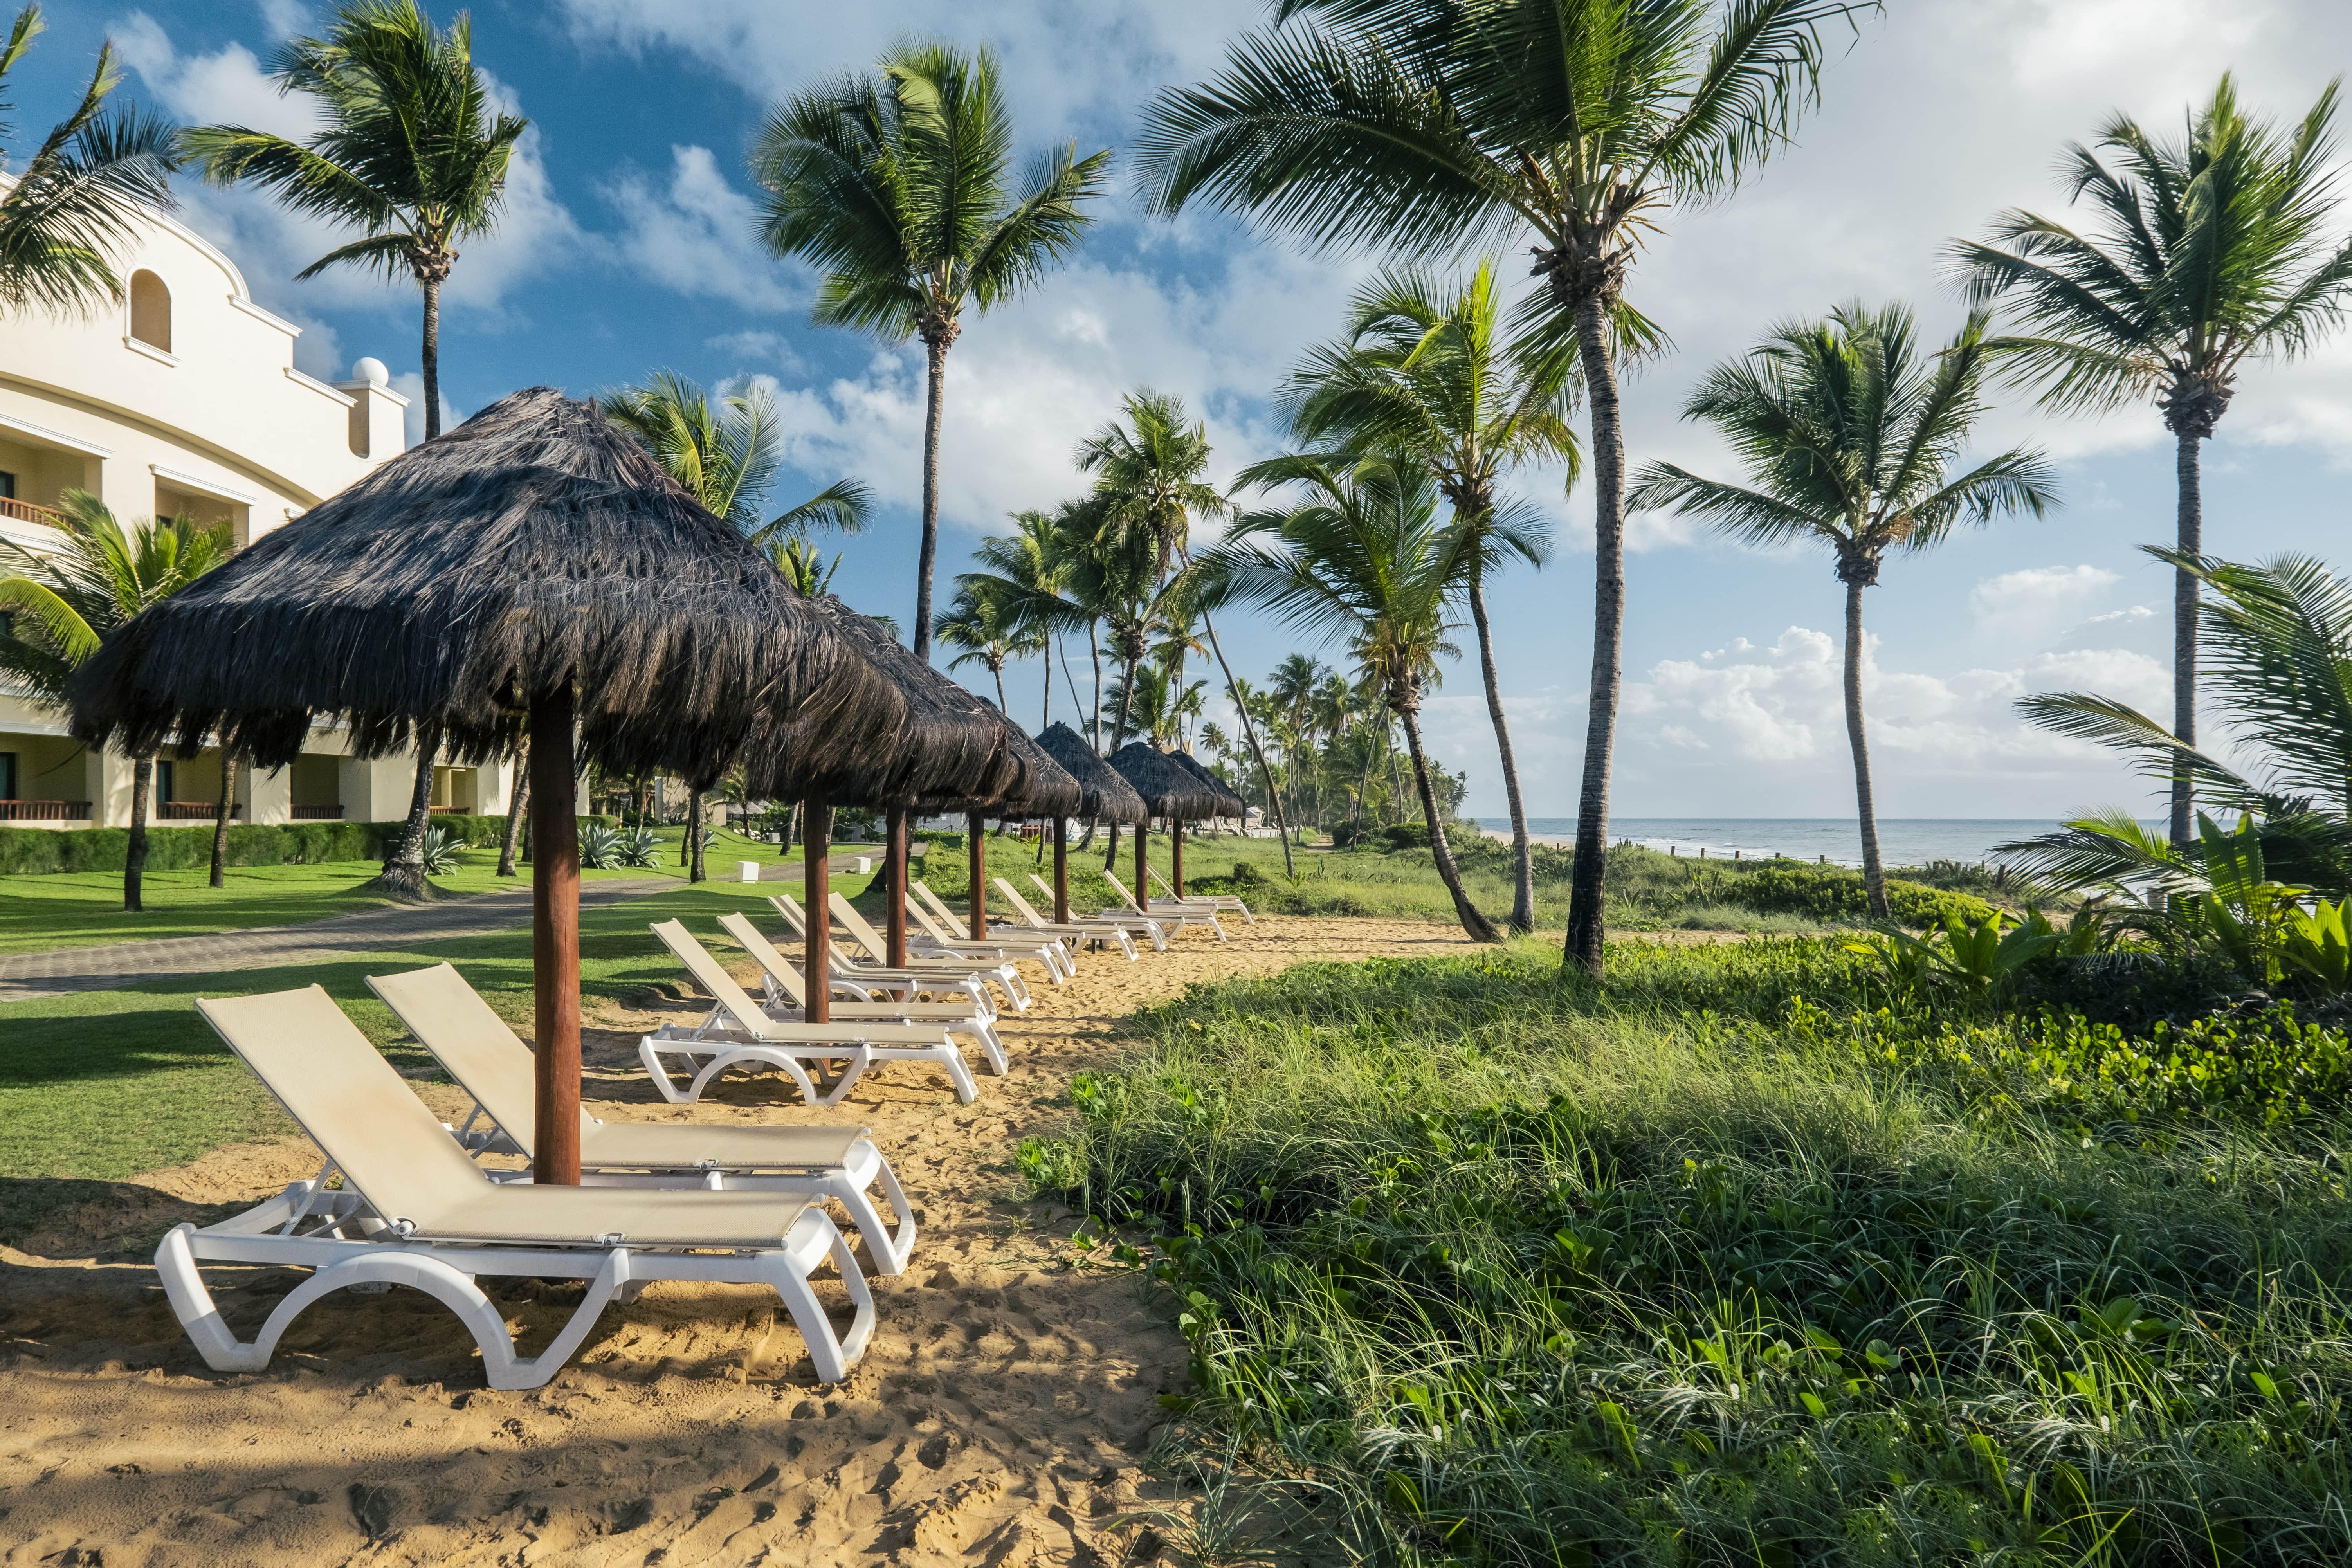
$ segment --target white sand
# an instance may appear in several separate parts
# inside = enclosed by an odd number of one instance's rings
[[[588,1043],[591,1109],[610,1120],[719,1117],[762,1122],[857,1121],[870,1126],[918,1206],[924,1233],[908,1273],[876,1282],[883,1320],[866,1356],[845,1384],[819,1389],[791,1320],[760,1289],[663,1284],[605,1313],[583,1353],[547,1387],[524,1394],[485,1390],[471,1342],[438,1304],[415,1292],[331,1297],[300,1318],[265,1373],[213,1374],[185,1344],[145,1257],[167,1225],[264,1196],[317,1166],[307,1142],[237,1144],[184,1166],[106,1185],[21,1250],[0,1248],[0,1564],[794,1564],[1096,1563],[1120,1558],[1107,1531],[1123,1514],[1182,1504],[1139,1468],[1162,1413],[1156,1396],[1182,1387],[1185,1347],[1129,1274],[1074,1268],[1066,1210],[1018,1201],[1012,1155],[1022,1137],[1051,1129],[1070,1072],[1108,1059],[1098,1033],[1115,1017],[1201,981],[1312,959],[1438,952],[1465,945],[1450,928],[1402,921],[1265,919],[1223,947],[1198,934],[1135,964],[1098,955],[1004,1027],[1013,1071],[961,1108],[937,1076],[900,1064],[869,1073],[847,1105],[824,1111],[791,1104],[781,1079],[730,1082],[697,1109],[662,1105],[635,1064],[635,1032],[660,1016],[604,1014]],[[226,1268],[208,1272],[231,1324],[247,1335],[297,1274]],[[499,1297],[531,1344],[566,1317],[577,1289],[506,1282]],[[446,1116],[465,1104],[454,1089],[425,1093]]]

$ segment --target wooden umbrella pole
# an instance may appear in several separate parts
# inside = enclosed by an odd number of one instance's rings
[[[829,963],[830,912],[829,893],[830,812],[822,797],[812,796],[804,802],[803,819],[805,938],[803,961],[805,1000],[803,1017],[809,1023],[829,1023],[830,991]]]
[[[578,833],[574,806],[574,699],[569,684],[535,700],[530,717],[530,813],[532,830],[535,1089],[533,1178],[538,1184],[579,1185],[581,1178],[581,1042]]]
[[[1148,816],[1136,826],[1134,849],[1134,896],[1139,910],[1149,910],[1150,902],[1150,894],[1149,889],[1147,851],[1150,820]]]
[[[1171,879],[1174,897],[1180,900],[1184,896],[1183,848],[1184,838],[1183,825],[1181,818],[1171,818]]]
[[[1067,923],[1069,920],[1066,857],[1066,819],[1058,814],[1053,818],[1054,879],[1055,894],[1055,921],[1058,923]]]
[[[967,834],[970,911],[969,916],[970,934],[974,941],[983,940],[987,933],[987,921],[985,890],[985,854],[982,814],[972,811],[967,817]]]
[[[896,968],[906,966],[908,955],[908,900],[910,850],[909,815],[905,808],[894,808],[887,812],[885,865],[887,911],[886,932],[886,966]]]

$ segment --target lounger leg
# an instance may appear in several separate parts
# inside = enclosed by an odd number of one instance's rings
[[[769,1281],[803,1333],[819,1383],[842,1383],[863,1352],[877,1323],[872,1293],[849,1244],[827,1215],[813,1211],[803,1217],[787,1238],[784,1252],[768,1266]],[[829,1255],[835,1263],[851,1297],[854,1309],[852,1327],[847,1336],[836,1336],[831,1320],[809,1283],[810,1272]]]
[[[827,1179],[829,1194],[842,1203],[864,1239],[877,1273],[893,1276],[902,1273],[909,1259],[918,1236],[918,1225],[905,1194],[887,1161],[869,1143],[865,1146],[871,1158],[871,1173],[855,1154],[840,1177]],[[885,1218],[866,1189],[877,1182],[896,1218],[895,1226]]]
[[[1208,922],[1221,942],[1228,941],[1227,934],[1213,911],[1206,912]]]
[[[657,1090],[668,1103],[678,1104],[690,1102],[699,1092],[698,1081],[688,1091],[682,1094],[660,1060],[653,1037],[641,1037],[639,1055],[643,1065]]]
[[[469,1277],[435,1258],[396,1249],[363,1253],[317,1270],[279,1302],[253,1342],[238,1342],[228,1329],[202,1282],[190,1240],[195,1227],[184,1223],[167,1233],[156,1254],[156,1265],[173,1310],[206,1364],[217,1371],[257,1371],[266,1367],[284,1332],[309,1305],[337,1289],[375,1282],[404,1285],[434,1296],[463,1321],[483,1355],[487,1381],[493,1389],[523,1389],[543,1385],[569,1359],[627,1276],[626,1250],[614,1247],[562,1332],[538,1357],[518,1357],[502,1314]]]
[[[1025,1012],[1032,1003],[1032,997],[1024,981],[1016,971],[1008,967],[995,974],[996,982],[1012,1000],[1015,1012]]]
[[[951,1081],[960,1103],[971,1103],[978,1099],[978,1087],[960,1051],[951,1043],[930,1052],[921,1053],[939,1062]]]
[[[838,1098],[840,1089],[832,1097],[821,1099],[807,1072],[791,1057],[770,1047],[750,1047],[721,1053],[699,1070],[684,1095],[669,1094],[674,1104],[697,1102],[709,1082],[726,1069],[747,1060],[777,1068],[793,1079],[807,1104],[832,1104]],[[656,1088],[664,1087],[662,1081],[657,1080]],[[862,1060],[856,1064],[862,1070]]]
[[[1255,917],[1248,909],[1244,901],[1236,897],[1234,901],[1236,906],[1248,924],[1255,925]]]
[[[950,1032],[966,1034],[979,1045],[993,1073],[997,1076],[1004,1076],[1008,1069],[1007,1057],[1003,1044],[991,1025],[983,1021],[976,1021],[968,1028],[959,1024]]]

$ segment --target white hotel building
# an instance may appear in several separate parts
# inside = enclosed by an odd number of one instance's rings
[[[330,385],[293,368],[292,347],[300,329],[252,302],[243,274],[226,254],[169,216],[152,215],[118,261],[128,300],[84,317],[0,316],[0,536],[40,556],[57,549],[56,509],[69,488],[97,494],[127,526],[157,515],[230,522],[238,546],[278,527],[403,449],[406,399],[392,390],[383,364],[362,358],[349,381]],[[96,752],[68,736],[63,715],[0,685],[0,825],[64,828],[130,825],[132,772],[127,758]],[[292,766],[267,773],[238,771],[236,820],[261,824],[330,818],[390,822],[405,816],[414,779],[414,758],[352,759],[341,731],[320,728]],[[219,794],[220,758],[209,750],[192,759],[160,759],[150,820],[210,820]],[[509,763],[480,768],[437,768],[434,794],[437,810],[503,812]],[[0,569],[22,569],[22,557],[0,551]]]

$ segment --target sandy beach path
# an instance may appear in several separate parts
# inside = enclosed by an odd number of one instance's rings
[[[845,1384],[818,1388],[796,1331],[758,1289],[662,1284],[604,1315],[583,1353],[547,1387],[524,1394],[485,1390],[471,1343],[446,1311],[415,1292],[330,1297],[299,1320],[266,1373],[214,1374],[187,1348],[146,1259],[162,1230],[184,1218],[203,1223],[312,1173],[318,1156],[301,1141],[242,1144],[125,1183],[80,1183],[47,1232],[0,1252],[0,1563],[56,1565],[334,1564],[988,1564],[992,1568],[1118,1561],[1110,1521],[1171,1499],[1139,1468],[1161,1413],[1156,1395],[1181,1386],[1184,1346],[1125,1274],[1072,1268],[1065,1210],[1018,1201],[1013,1153],[1023,1137],[1052,1127],[1070,1072],[1108,1059],[1101,1032],[1122,1015],[1199,982],[1315,960],[1445,952],[1467,945],[1448,927],[1391,921],[1265,919],[1221,945],[1199,934],[1134,964],[1097,955],[1004,1028],[1013,1067],[960,1108],[939,1078],[899,1065],[870,1073],[846,1106],[821,1111],[788,1102],[780,1079],[730,1082],[698,1109],[662,1105],[635,1064],[637,1032],[692,1006],[593,1016],[586,1092],[598,1116],[867,1124],[908,1188],[924,1231],[913,1268],[876,1284],[883,1318],[868,1354]],[[299,1277],[289,1270],[220,1269],[211,1275],[225,1315],[246,1335]],[[530,1345],[566,1317],[578,1289],[509,1283],[498,1296]],[[464,1109],[456,1090],[427,1085],[424,1094],[446,1117]]]

